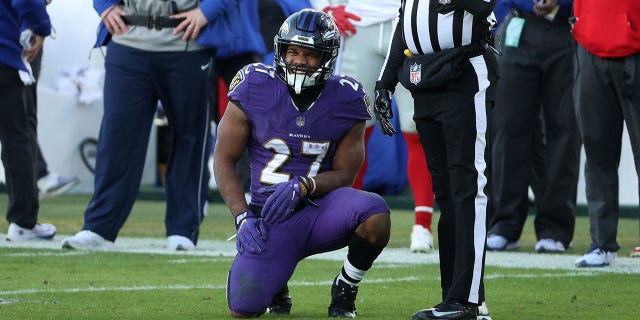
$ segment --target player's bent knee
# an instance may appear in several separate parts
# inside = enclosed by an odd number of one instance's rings
[[[390,238],[390,228],[391,222],[389,213],[379,213],[371,216],[360,225],[356,230],[358,234],[369,242],[375,244],[379,246],[386,246]]]

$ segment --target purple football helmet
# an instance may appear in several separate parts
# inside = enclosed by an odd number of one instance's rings
[[[310,9],[304,9],[289,16],[282,25],[274,40],[274,67],[278,76],[298,93],[303,89],[322,84],[326,81],[333,72],[340,45],[340,36],[338,28],[332,18],[327,14],[321,11]],[[287,49],[290,44],[315,50],[320,52],[320,66],[316,68],[291,64],[285,61]]]

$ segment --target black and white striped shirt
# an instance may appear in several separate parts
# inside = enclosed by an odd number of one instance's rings
[[[456,47],[460,47],[471,44],[480,44],[495,22],[494,16],[492,11],[497,0],[402,0],[399,16],[382,74],[381,80],[393,88],[396,82],[390,83],[393,76],[385,76],[384,69],[398,70],[405,56],[404,52],[407,48],[413,55],[423,55]]]
[[[492,15],[492,3],[496,0],[406,0],[402,3],[400,20],[406,46],[413,54],[426,54],[454,47],[459,47],[473,43],[479,43],[489,29],[490,24],[488,20]]]

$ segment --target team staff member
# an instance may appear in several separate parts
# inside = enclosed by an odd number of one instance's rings
[[[498,6],[507,6],[512,10],[505,20],[506,28],[502,53],[499,62],[501,81],[497,89],[495,109],[492,113],[492,201],[494,211],[487,244],[489,250],[503,250],[518,247],[523,228],[528,214],[528,186],[532,184],[534,175],[540,178],[535,191],[535,205],[537,210],[534,223],[537,240],[535,252],[564,252],[572,241],[575,227],[575,211],[579,170],[580,142],[571,95],[572,83],[572,59],[574,55],[574,46],[568,18],[571,14],[573,0],[547,0],[543,3],[534,3],[530,0],[503,0],[498,2]],[[530,172],[536,156],[536,145],[540,129],[544,132],[545,139],[542,172]]]
[[[591,246],[589,252],[575,261],[577,267],[603,267],[615,264],[619,247],[616,239],[619,214],[619,202],[618,167],[620,159],[622,130],[626,122],[634,157],[636,172],[640,172],[640,0],[621,0],[610,2],[603,2],[595,0],[574,0],[575,23],[573,27],[573,34],[578,44],[576,57],[574,95],[578,125],[584,144],[586,162],[585,167],[586,192],[590,223]],[[604,21],[608,27],[601,28]]]
[[[487,147],[487,117],[493,102],[497,68],[494,54],[485,49],[490,42],[489,31],[494,21],[492,13],[495,1],[475,0],[429,1],[403,0],[387,59],[376,87],[375,113],[385,134],[392,135],[396,131],[387,119],[392,117],[389,95],[398,80],[411,91],[414,99],[414,118],[432,177],[436,202],[441,211],[438,229],[442,299],[435,307],[418,311],[412,319],[476,319],[479,305],[484,301],[483,277],[487,221],[488,195],[487,170],[489,153]]]
[[[200,224],[203,216],[209,174],[207,164],[210,149],[209,132],[210,117],[208,104],[214,49],[199,43],[210,43],[217,37],[234,37],[234,34],[211,32],[223,15],[232,13],[237,1],[191,0],[164,1],[156,0],[133,0],[122,3],[118,0],[94,0],[94,6],[103,20],[97,45],[105,45],[110,35],[105,63],[104,110],[97,151],[94,194],[85,212],[85,219],[82,231],[62,242],[63,248],[84,249],[98,249],[111,246],[130,213],[139,189],[149,137],[158,99],[162,102],[172,131],[172,141],[166,174],[167,205],[165,222],[169,249],[186,250],[195,248]]]
[[[37,142],[36,125],[37,121],[36,108],[33,99],[28,99],[29,91],[28,85],[34,85],[34,78],[28,62],[33,60],[41,49],[45,38],[51,31],[51,24],[45,8],[45,2],[41,0],[0,0],[0,100],[3,104],[0,108],[0,142],[2,146],[2,161],[4,166],[9,200],[8,202],[6,218],[9,224],[6,240],[11,241],[50,239],[56,235],[56,229],[52,224],[37,224],[39,206],[35,167],[36,162]],[[21,41],[21,25],[34,33],[30,41]]]

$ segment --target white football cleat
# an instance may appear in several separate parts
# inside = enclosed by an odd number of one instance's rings
[[[434,240],[430,230],[420,225],[414,225],[412,231],[411,235],[411,239],[410,250],[413,252],[422,252],[424,253],[432,250],[434,246]]]
[[[478,315],[476,319],[477,320],[492,320],[491,315],[490,317],[489,312],[486,302],[481,302],[483,303],[479,306],[478,307]]]
[[[167,237],[168,244],[168,248],[169,250],[178,251],[188,251],[193,250],[196,248],[194,243],[188,238],[183,236],[176,235],[172,235]]]
[[[63,249],[93,250],[106,250],[114,248],[114,243],[105,239],[100,235],[89,230],[82,230],[72,237],[64,239],[61,243]]]
[[[29,229],[23,228],[14,223],[10,223],[6,237],[6,241],[10,241],[15,242],[19,241],[42,240],[51,240],[55,236],[56,232],[56,228],[54,225],[46,223],[42,224],[36,224],[33,229]]]

